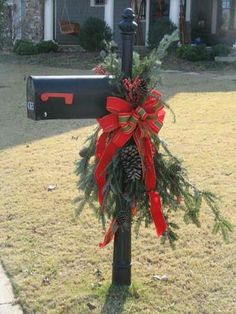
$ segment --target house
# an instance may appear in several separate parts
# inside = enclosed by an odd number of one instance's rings
[[[120,42],[120,34],[118,26],[124,8],[132,6],[136,14],[137,20],[139,25],[137,43],[143,45],[148,43],[148,36],[151,25],[161,17],[168,18],[177,26],[182,25],[181,31],[184,33],[185,41],[188,42],[196,38],[207,36],[211,42],[225,42],[231,44],[236,43],[236,0],[206,0],[202,1],[196,0],[43,0],[39,1],[35,0],[7,0],[8,12],[11,11],[11,18],[13,39],[22,38],[28,38],[34,41],[48,40],[55,39],[59,44],[66,45],[74,45],[78,44],[78,24],[82,25],[89,16],[94,16],[103,19],[111,27],[115,41]]]
[[[203,33],[207,36],[212,43],[217,42],[224,42],[230,44],[234,44],[236,41],[236,0],[204,0],[206,1],[189,0],[189,5],[186,9],[186,20],[191,23],[192,34],[192,38],[197,32]]]

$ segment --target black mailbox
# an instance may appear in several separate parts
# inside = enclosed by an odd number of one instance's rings
[[[115,93],[116,89],[115,85],[112,85],[112,76],[91,75],[86,76],[30,76],[27,81],[27,113],[28,117],[34,120],[47,119],[77,119],[98,118],[107,114],[106,108],[106,98],[113,95]]]

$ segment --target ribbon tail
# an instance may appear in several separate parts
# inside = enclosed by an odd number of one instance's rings
[[[99,160],[101,157],[103,153],[106,146],[106,145],[108,138],[109,134],[105,132],[103,132],[98,139],[96,145],[96,150],[95,154],[97,159]]]
[[[108,138],[109,137],[109,133],[105,132],[103,132],[100,136],[97,141],[96,148],[96,157],[99,162],[100,160],[106,147]],[[99,176],[99,185],[97,179],[98,191],[98,199],[101,206],[103,202],[103,190],[106,182],[105,175],[106,174]]]
[[[103,242],[101,243],[99,243],[99,247],[102,248],[103,248],[112,241],[113,238],[118,228],[118,226],[116,222],[116,220],[117,219],[113,218],[108,227],[108,228],[105,233]]]
[[[132,135],[133,134],[123,134],[121,130],[118,130],[118,131],[114,133],[112,138],[111,140],[104,150],[95,170],[95,179],[97,183],[98,189],[99,201],[100,205],[102,205],[104,197],[104,189],[106,181],[106,169],[109,164],[113,158],[117,150],[125,144],[129,139]]]
[[[149,191],[150,209],[151,213],[155,226],[158,237],[160,236],[166,231],[167,227],[163,214],[162,214],[160,197],[158,193],[153,191],[151,191],[150,193]]]
[[[98,200],[101,207],[103,205],[104,195],[104,190],[106,182],[106,180],[105,176],[102,176],[99,181],[98,190]]]
[[[152,145],[151,141],[149,137],[145,137],[144,140],[145,153],[144,160],[145,164],[144,175],[146,189],[147,191],[151,191],[155,190],[156,186],[156,174],[153,157]]]

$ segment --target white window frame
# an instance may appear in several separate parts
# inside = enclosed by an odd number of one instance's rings
[[[104,0],[104,4],[96,4],[96,0],[90,0],[90,6],[93,7],[104,7],[105,5],[106,0]]]

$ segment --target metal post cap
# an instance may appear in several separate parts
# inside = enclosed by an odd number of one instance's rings
[[[136,30],[138,25],[137,24],[134,20],[135,19],[135,15],[133,10],[131,9],[133,8],[127,8],[123,11],[122,18],[122,19],[120,23],[119,22],[119,27],[122,32],[127,33],[134,33]]]

